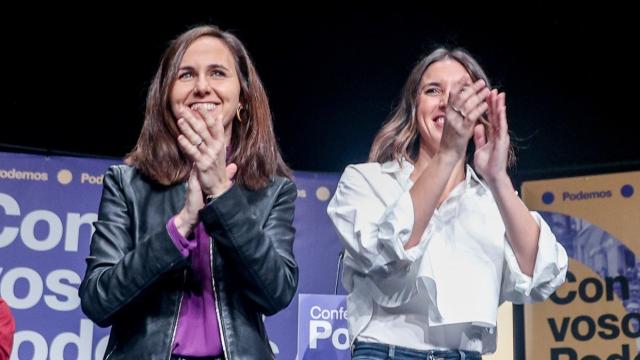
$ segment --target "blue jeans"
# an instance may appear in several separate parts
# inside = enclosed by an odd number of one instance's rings
[[[353,347],[352,354],[352,360],[384,360],[388,359],[403,360],[438,360],[442,359],[477,360],[481,360],[481,354],[477,352],[458,350],[430,350],[426,351],[397,346],[378,343],[372,343],[356,341]]]

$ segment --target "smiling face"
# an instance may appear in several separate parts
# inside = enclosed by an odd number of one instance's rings
[[[445,120],[446,109],[452,86],[460,79],[467,77],[470,85],[470,79],[469,74],[465,67],[455,60],[451,59],[445,59],[433,63],[427,67],[421,78],[417,100],[416,119],[421,141],[421,146],[426,147],[428,153],[433,156],[438,151]]]
[[[241,87],[234,56],[224,42],[214,36],[204,36],[195,40],[187,49],[180,63],[176,80],[170,92],[170,103],[173,115],[177,121],[179,117],[179,107],[185,106],[195,110],[199,108],[212,112],[214,117],[223,114],[223,125],[226,130],[230,126],[240,104]]]

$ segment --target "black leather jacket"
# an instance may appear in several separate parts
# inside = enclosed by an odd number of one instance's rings
[[[166,230],[166,222],[182,208],[185,198],[185,183],[169,187],[154,183],[130,166],[120,165],[109,168],[103,180],[103,193],[87,262],[87,270],[79,290],[83,312],[99,326],[112,326],[105,359],[169,359],[176,328],[183,288],[190,280],[190,262],[180,254]],[[274,359],[262,320],[263,315],[271,315],[286,307],[295,295],[298,279],[298,269],[292,250],[295,232],[293,225],[295,199],[297,195],[295,184],[287,178],[276,177],[262,190],[252,191],[235,184],[225,193],[207,205],[200,213],[201,220],[212,237],[211,253],[215,295],[224,352],[227,360]]]

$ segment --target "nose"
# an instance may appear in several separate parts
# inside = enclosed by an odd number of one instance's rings
[[[441,97],[440,96],[440,101],[439,105],[443,108],[447,106],[449,99],[450,93],[450,89],[446,89],[443,93]]]
[[[195,83],[194,92],[197,94],[202,95],[206,95],[210,93],[211,89],[206,77],[200,76],[196,82]]]

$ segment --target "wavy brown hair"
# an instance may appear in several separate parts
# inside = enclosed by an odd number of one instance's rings
[[[192,165],[179,148],[177,138],[180,133],[170,106],[170,92],[177,78],[179,66],[188,47],[196,40],[204,36],[210,36],[221,40],[228,48],[233,55],[241,86],[240,101],[243,105],[241,112],[242,121],[238,121],[233,125],[230,143],[231,151],[229,161],[238,165],[235,181],[253,190],[266,186],[271,178],[277,175],[291,178],[291,171],[283,160],[274,135],[271,113],[266,93],[247,50],[236,36],[215,26],[206,25],[196,27],[183,33],[173,40],[162,56],[159,67],[151,83],[147,97],[144,123],[135,147],[125,158],[125,163],[134,166],[145,175],[162,185],[172,185],[187,180]]]
[[[401,98],[399,103],[392,113],[389,119],[383,126],[374,139],[369,155],[369,161],[382,163],[393,160],[399,161],[405,159],[415,163],[417,159],[420,142],[420,137],[417,124],[415,120],[420,81],[424,73],[430,65],[436,62],[449,59],[459,62],[468,72],[473,83],[481,78],[490,88],[490,83],[485,73],[476,60],[464,49],[458,48],[451,50],[444,48],[438,48],[421,59],[413,68],[403,88]],[[515,154],[513,145],[510,145],[508,162],[511,167],[515,162]],[[473,141],[469,140],[471,145],[467,147],[467,160],[474,153]]]

